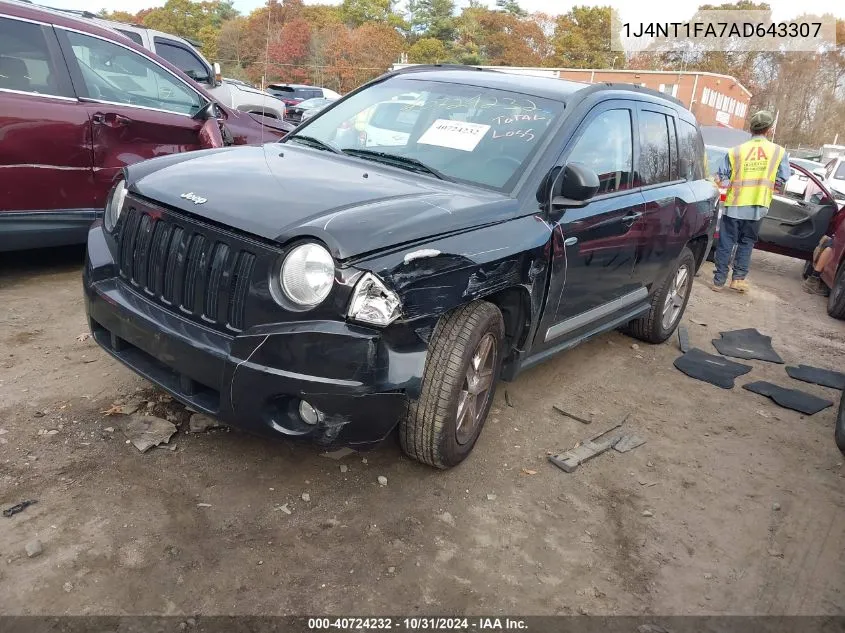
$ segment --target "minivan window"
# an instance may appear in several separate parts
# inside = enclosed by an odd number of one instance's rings
[[[204,105],[204,101],[199,94],[173,75],[147,58],[112,42],[74,32],[66,32],[80,69],[87,93],[87,97],[94,100],[158,109],[192,116]]]
[[[63,81],[53,63],[42,28],[38,25],[0,17],[0,89],[20,91],[46,95],[72,97],[73,95],[67,87],[68,81]]]
[[[679,150],[679,177],[691,181],[703,179],[705,175],[704,158],[705,151],[700,133],[696,127],[687,121],[679,120],[677,129]],[[724,157],[724,153],[714,148],[706,150],[707,158],[714,175]]]
[[[578,140],[567,158],[567,162],[576,162],[587,166],[598,175],[600,186],[597,194],[604,194],[631,188],[633,171],[633,139],[630,109],[612,109],[601,113],[591,121]]]
[[[390,164],[395,167],[432,175],[431,169],[442,177],[509,192],[563,111],[563,104],[556,101],[500,89],[418,79],[395,78],[367,88],[337,103],[303,129],[301,142],[296,133],[289,134],[284,141],[304,146],[327,145],[357,159]],[[389,107],[382,122],[381,115],[386,103]],[[411,91],[416,95],[413,101],[406,98]],[[389,125],[386,130],[376,124]]]
[[[639,184],[645,186],[670,181],[670,150],[667,117],[663,114],[651,111],[642,110],[639,114],[640,153],[637,172],[639,177]]]
[[[210,77],[209,70],[195,54],[183,47],[166,41],[162,38],[156,37],[155,41],[156,53],[169,62],[181,70],[191,78],[200,83],[206,83],[210,81]]]
[[[140,34],[136,32],[131,31],[122,29],[114,29],[131,39],[135,43],[139,45],[143,46],[143,42]]]

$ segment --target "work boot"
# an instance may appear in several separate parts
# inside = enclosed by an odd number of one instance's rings
[[[731,281],[730,288],[741,293],[747,293],[750,289],[750,285],[748,281],[744,279],[735,279]]]
[[[710,284],[711,289],[715,292],[720,292],[725,288],[725,284],[719,284],[714,281]]]
[[[811,275],[804,280],[802,284],[802,288],[806,293],[822,296],[827,296],[827,289],[823,281],[819,277]]]

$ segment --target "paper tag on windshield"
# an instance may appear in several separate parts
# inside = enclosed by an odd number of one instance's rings
[[[473,151],[482,139],[490,129],[490,125],[441,119],[437,119],[431,126],[419,139],[418,143],[445,147],[465,151]]]

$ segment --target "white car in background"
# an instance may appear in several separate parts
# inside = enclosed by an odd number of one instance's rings
[[[808,177],[797,170],[791,169],[791,175],[785,186],[785,193],[801,199],[804,195],[808,181]],[[799,158],[790,158],[790,162],[799,166],[814,174],[820,169],[824,170],[824,164],[813,161]]]
[[[826,165],[813,172],[821,178],[822,178],[828,189],[833,193],[840,208],[845,204],[845,158],[841,157],[831,159]]]

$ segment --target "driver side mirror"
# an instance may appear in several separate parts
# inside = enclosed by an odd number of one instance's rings
[[[588,201],[596,195],[600,185],[598,175],[592,170],[580,163],[574,162],[566,165],[553,191],[552,208],[584,207]]]
[[[220,86],[222,83],[222,72],[220,64],[214,61],[213,66],[213,73],[214,73],[212,81],[214,86]]]

